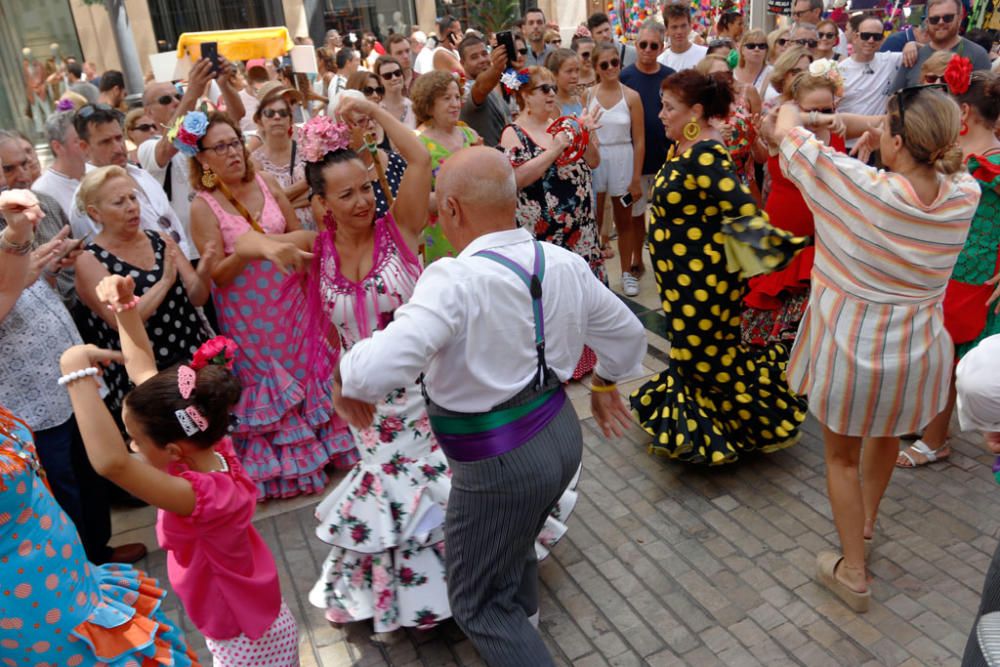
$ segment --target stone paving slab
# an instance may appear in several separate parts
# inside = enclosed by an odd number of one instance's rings
[[[991,459],[974,435],[954,440],[951,461],[915,471],[896,470],[884,504],[872,562],[874,604],[867,615],[856,615],[812,581],[814,556],[819,549],[835,547],[836,536],[826,498],[822,450],[817,423],[809,420],[802,443],[779,453],[751,457],[739,464],[716,469],[694,468],[647,455],[647,436],[637,427],[621,439],[605,441],[590,418],[584,420],[585,448],[579,502],[568,523],[569,531],[541,567],[541,632],[558,665],[580,666],[755,665],[957,665],[973,619],[984,575],[996,543],[1000,519],[993,508],[999,492],[988,469]],[[453,621],[428,632],[404,631],[375,636],[369,623],[332,628],[306,598],[327,550],[316,537],[311,504],[258,520],[257,525],[277,557],[284,595],[300,624],[302,666],[475,666],[484,664]],[[171,596],[166,606],[207,660],[202,640]],[[154,552],[144,565],[165,582],[164,553]]]

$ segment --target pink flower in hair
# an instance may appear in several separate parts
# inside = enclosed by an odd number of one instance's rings
[[[234,340],[222,336],[217,336],[205,342],[195,353],[190,366],[196,370],[203,368],[210,364],[221,365],[232,371],[237,346]]]
[[[336,122],[328,116],[317,116],[312,118],[303,125],[300,131],[299,141],[304,159],[308,162],[320,162],[327,153],[348,148],[350,141],[350,130],[346,124]]]

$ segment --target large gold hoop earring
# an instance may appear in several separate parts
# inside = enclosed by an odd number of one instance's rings
[[[701,126],[694,117],[691,121],[684,125],[683,130],[683,136],[688,141],[694,141],[701,135]]]
[[[217,183],[217,176],[211,168],[206,166],[203,169],[201,180],[202,185],[207,189],[212,189],[216,187]]]

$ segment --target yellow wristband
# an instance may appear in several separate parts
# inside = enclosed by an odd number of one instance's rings
[[[613,392],[617,390],[617,385],[615,384],[598,385],[592,383],[590,388],[592,392],[601,393]]]

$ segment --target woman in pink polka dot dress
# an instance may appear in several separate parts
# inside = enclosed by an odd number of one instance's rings
[[[166,593],[146,574],[129,566],[113,564],[95,566],[88,562],[74,524],[54,501],[39,464],[29,428],[0,406],[0,664],[22,667],[64,666],[71,667],[160,667],[164,665],[187,667],[198,664],[179,633],[160,608]]]
[[[158,372],[129,277],[108,276],[97,285],[97,297],[115,312],[127,372],[137,387],[124,400],[122,418],[137,456],[130,456],[88,370],[114,360],[117,353],[88,346],[73,346],[62,355],[61,366],[86,449],[95,470],[137,497],[159,508],[156,535],[167,556],[168,579],[193,623],[205,636],[215,667],[295,667],[299,666],[297,624],[282,599],[275,559],[252,523],[257,501],[257,486],[244,470],[228,436],[232,410],[240,399],[241,384],[232,370],[235,342],[215,337],[199,348],[193,361]]]

